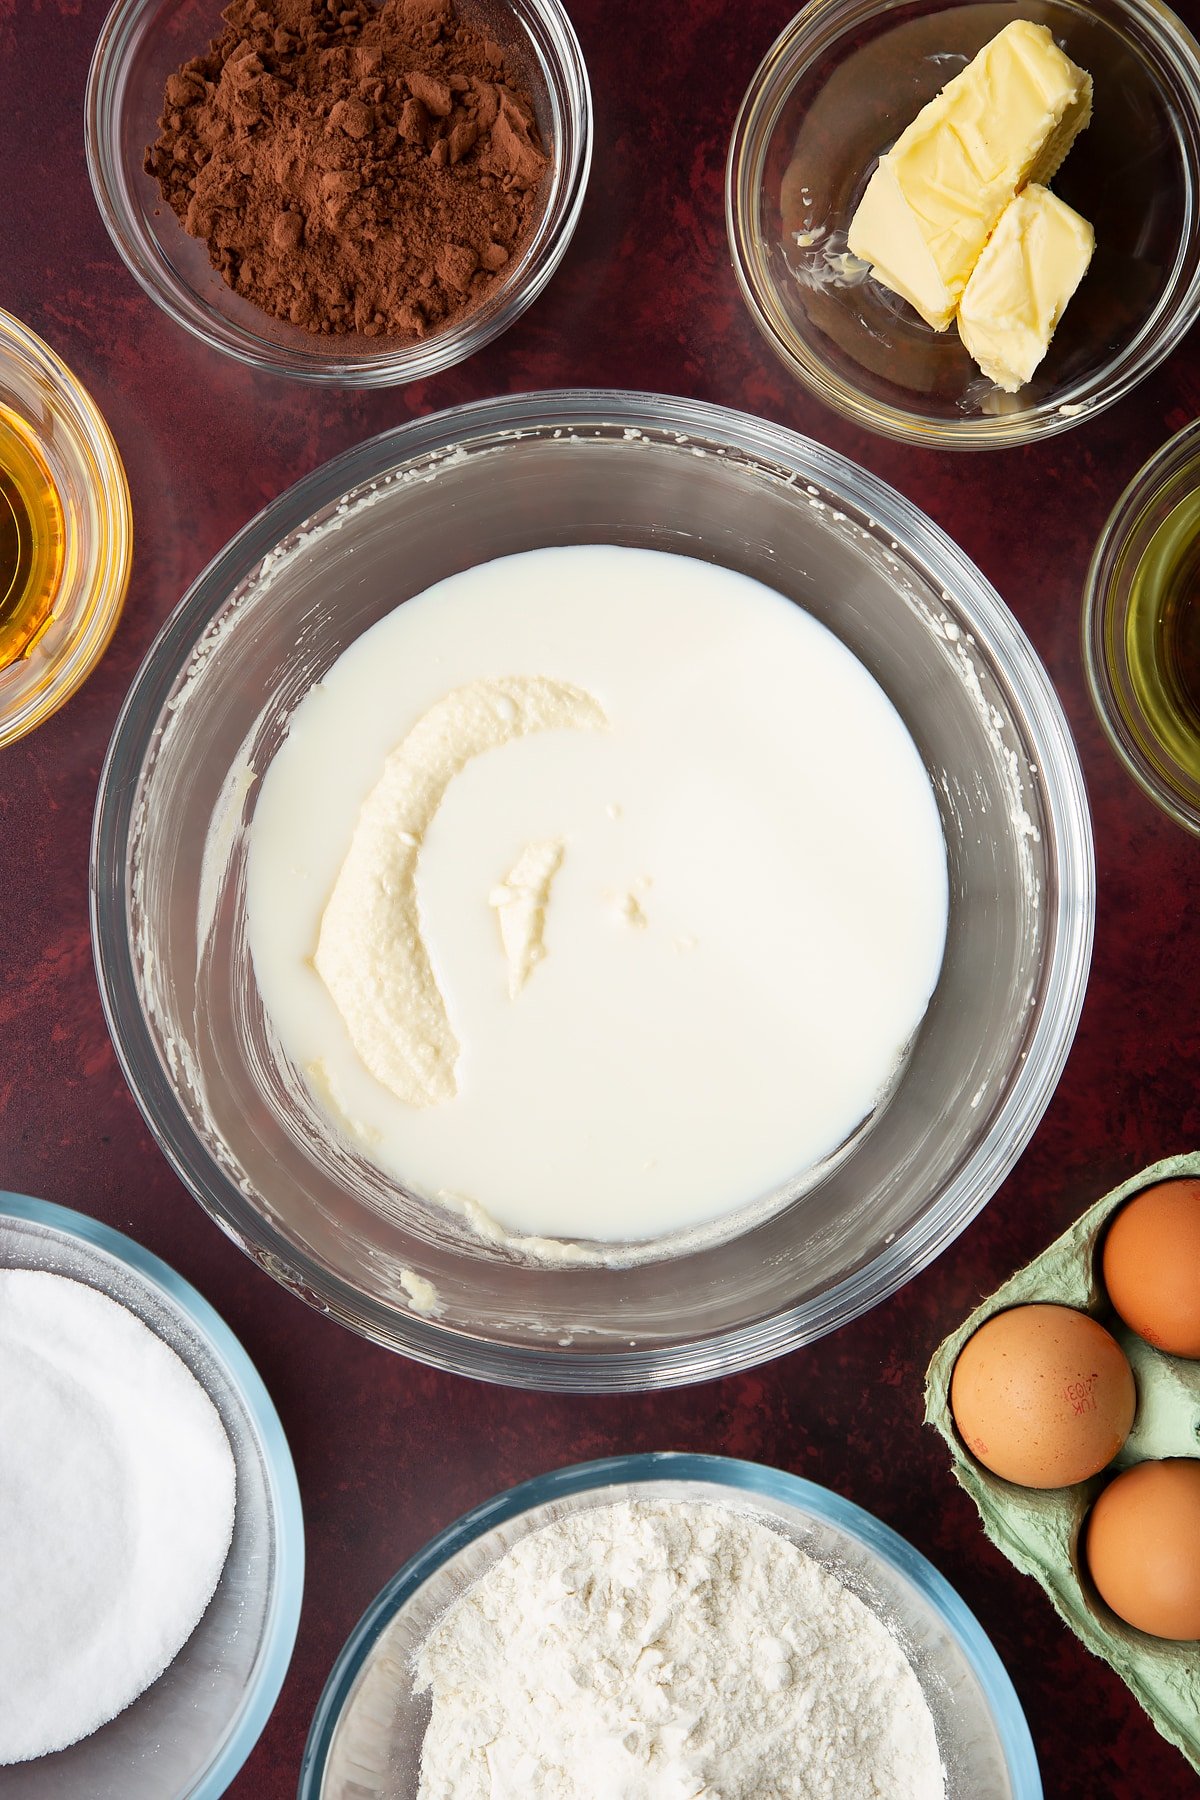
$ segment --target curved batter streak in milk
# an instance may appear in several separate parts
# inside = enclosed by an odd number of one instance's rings
[[[418,1107],[444,1102],[455,1094],[458,1044],[422,938],[416,895],[416,860],[449,784],[471,760],[529,733],[560,728],[600,728],[604,714],[591,696],[568,684],[532,677],[475,681],[446,695],[421,718],[387,760],[381,778],[364,802],[349,850],[321,922],[314,964],[337,1006],[364,1067],[403,1102]]]
[[[321,1071],[313,1096],[334,1127],[395,1180],[520,1235],[640,1243],[707,1223],[785,1189],[840,1144],[875,1106],[923,1015],[940,969],[947,918],[946,856],[931,784],[898,713],[858,660],[807,613],[756,581],[690,558],[605,545],[537,550],[470,569],[407,602],[352,645],[297,709],[254,808],[248,871],[248,927],[256,978],[281,1046],[299,1069]]]

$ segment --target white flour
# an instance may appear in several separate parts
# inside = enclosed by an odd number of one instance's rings
[[[802,1551],[763,1523],[713,1504],[650,1501],[615,1503],[571,1515],[523,1538],[448,1610],[421,1646],[416,1665],[418,1691],[432,1690],[433,1713],[423,1746],[419,1800],[943,1800],[944,1782],[932,1720],[915,1676],[895,1639],[860,1601]]]
[[[0,1765],[27,1760],[64,1748],[114,1717],[158,1677],[191,1635],[214,1591],[231,1542],[236,1465],[215,1406],[179,1357],[125,1307],[79,1282],[38,1270],[0,1271]]]

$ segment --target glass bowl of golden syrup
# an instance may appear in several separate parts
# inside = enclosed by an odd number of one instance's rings
[[[104,651],[117,621],[128,584],[132,546],[132,524],[128,489],[120,457],[107,425],[88,394],[50,348],[14,317],[0,310],[0,747],[23,735],[56,711],[83,681]]]
[[[1145,792],[1185,827],[1200,835],[1200,419],[1185,427],[1145,464],[1118,500],[1093,554],[1085,586],[1082,631],[1084,655],[1092,697],[1102,723],[1119,757]]]

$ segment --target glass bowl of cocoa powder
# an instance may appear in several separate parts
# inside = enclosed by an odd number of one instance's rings
[[[117,0],[99,35],[84,108],[88,162],[97,205],[120,254],[139,283],[172,318],[204,343],[264,371],[329,384],[375,388],[425,379],[471,355],[506,329],[541,292],[563,256],[581,209],[591,158],[593,108],[581,49],[560,0],[353,0],[333,11],[317,0],[198,0]]]

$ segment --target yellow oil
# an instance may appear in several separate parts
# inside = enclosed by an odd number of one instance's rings
[[[1125,656],[1131,688],[1153,743],[1144,747],[1157,751],[1154,759],[1161,764],[1164,754],[1196,782],[1200,782],[1200,491],[1179,501],[1156,531],[1133,574],[1125,626]]]
[[[64,513],[58,490],[27,424],[17,414],[0,404],[0,670],[28,656],[51,623],[60,586],[64,559]]]

